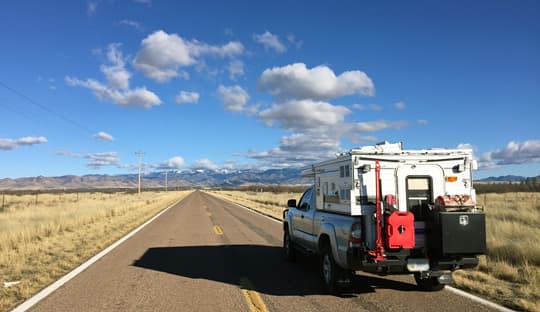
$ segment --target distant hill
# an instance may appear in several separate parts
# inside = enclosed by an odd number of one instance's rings
[[[197,169],[168,174],[168,185],[171,189],[177,187],[233,187],[257,184],[266,185],[304,185],[313,183],[311,179],[302,178],[300,169],[293,168],[285,169],[251,170],[219,170]],[[8,178],[0,179],[0,190],[39,190],[108,189],[137,188],[138,174],[124,174],[122,175],[88,175],[80,176],[70,175],[55,177],[29,177],[13,179]],[[154,172],[142,175],[142,188],[155,188],[164,187],[166,179],[163,172]],[[520,176],[509,175],[497,177],[490,177],[474,181],[478,183],[496,183],[509,182],[516,183],[536,178],[529,178]],[[536,177],[540,180],[540,176]]]
[[[540,180],[540,175],[535,177],[527,177],[511,175],[505,175],[507,176],[492,177],[476,180],[476,182],[484,182],[488,183],[489,182],[493,183],[506,182],[522,182],[527,180],[528,179],[532,179],[534,180],[536,178]]]
[[[168,185],[171,189],[177,187],[230,187],[254,184],[286,184],[291,185],[310,184],[311,180],[303,179],[299,169],[288,168],[286,169],[252,170],[234,170],[236,171],[198,169],[168,174]],[[70,175],[55,177],[29,177],[13,179],[9,178],[0,179],[0,190],[26,190],[93,189],[104,189],[137,188],[138,174],[125,174],[123,175],[88,175],[80,176]],[[165,187],[165,174],[160,172],[154,172],[142,175],[142,188],[152,188]]]

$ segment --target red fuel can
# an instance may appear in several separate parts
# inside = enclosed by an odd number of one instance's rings
[[[385,225],[386,229],[385,242],[386,247],[392,249],[396,249],[400,248],[411,249],[415,247],[415,242],[414,215],[409,212],[393,212],[385,218]]]

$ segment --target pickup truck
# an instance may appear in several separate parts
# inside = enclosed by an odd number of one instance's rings
[[[478,263],[477,255],[467,254],[448,256],[430,256],[424,252],[411,248],[387,249],[384,253],[384,259],[377,259],[369,249],[365,242],[365,231],[366,218],[374,218],[374,215],[358,216],[353,216],[316,209],[315,192],[313,185],[304,192],[298,203],[295,199],[291,199],[287,202],[288,207],[283,214],[283,248],[285,257],[289,261],[294,261],[298,252],[318,255],[320,260],[320,269],[327,292],[335,294],[349,287],[355,271],[364,271],[381,275],[392,274],[413,274],[417,284],[421,290],[434,291],[443,289],[445,285],[451,282],[451,275],[453,270],[475,267]]]

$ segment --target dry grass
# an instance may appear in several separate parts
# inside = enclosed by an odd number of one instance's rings
[[[35,195],[6,195],[4,209],[0,214],[0,297],[0,312],[10,309],[71,270],[173,202],[187,195],[190,191],[181,192],[146,192],[141,195],[119,193],[39,194],[37,204]],[[5,288],[3,282],[21,281],[18,285]]]
[[[505,194],[486,194],[478,195],[478,204],[485,207],[488,254],[480,257],[480,264],[475,270],[458,270],[454,275],[454,286],[477,294],[483,297],[514,309],[529,311],[540,311],[540,193],[509,193]],[[261,211],[278,218],[282,218],[282,212],[286,206],[287,199],[292,198],[299,200],[301,193],[249,193],[237,191],[211,191],[216,195]]]

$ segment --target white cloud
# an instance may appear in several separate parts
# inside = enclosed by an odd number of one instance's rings
[[[469,149],[474,150],[474,149],[473,145],[472,145],[468,143],[460,143],[459,145],[458,143],[457,149]]]
[[[169,167],[171,169],[180,169],[185,166],[185,162],[183,158],[179,156],[177,156],[170,158],[167,162],[167,167]]]
[[[32,137],[28,136],[30,137],[22,137],[17,139],[1,138],[0,139],[0,150],[12,150],[21,146],[29,146],[37,144],[46,143],[48,142],[47,138],[42,136],[36,137]]]
[[[84,154],[74,153],[67,151],[62,151],[57,153],[57,155],[76,158],[84,159],[87,161],[86,166],[93,169],[101,169],[102,167],[111,166],[122,167],[119,157],[117,152],[108,152],[92,153]]]
[[[383,107],[377,104],[370,104],[366,105],[362,104],[354,104],[351,106],[353,109],[360,110],[367,110],[378,111],[382,111]]]
[[[236,80],[236,77],[239,76],[243,76],[244,74],[244,64],[242,61],[238,60],[234,60],[230,62],[228,68],[229,74],[229,78],[232,80]]]
[[[105,132],[101,131],[94,135],[94,137],[101,140],[110,141],[114,141],[114,140],[113,136]]]
[[[528,140],[524,142],[517,142],[511,141],[504,148],[491,152],[484,153],[479,160],[485,163],[491,163],[498,166],[504,165],[534,163],[540,163],[540,140]]]
[[[95,13],[97,9],[98,3],[97,1],[88,1],[87,4],[87,13],[90,17],[91,16]]]
[[[94,79],[81,80],[77,78],[66,76],[65,81],[70,86],[80,86],[90,89],[98,99],[103,100],[110,101],[116,104],[126,106],[136,106],[148,108],[162,103],[157,95],[144,87],[140,87],[133,89],[129,89],[129,81],[131,74],[125,68],[125,60],[119,48],[122,45],[118,43],[113,43],[108,46],[106,57],[111,65],[102,65],[100,68],[107,80],[108,86]]]
[[[139,22],[127,19],[124,19],[119,22],[120,25],[123,25],[131,27],[137,30],[141,30],[142,29],[142,25]]]
[[[426,125],[428,124],[428,120],[422,119],[420,119],[416,122],[420,125]]]
[[[398,101],[400,102],[395,103],[394,106],[396,109],[401,110],[405,109],[406,108],[406,104],[402,101]]]
[[[237,85],[233,86],[225,87],[227,86],[220,85],[217,91],[220,98],[226,110],[236,112],[243,112],[246,108],[246,104],[250,97],[248,93],[241,87]]]
[[[264,110],[259,113],[259,117],[269,126],[273,126],[277,121],[283,129],[305,129],[316,128],[327,125],[334,125],[344,121],[345,116],[350,113],[349,109],[343,106],[339,106],[320,101],[306,100],[293,100],[274,104],[271,108]]]
[[[287,34],[287,39],[289,42],[291,44],[295,46],[299,49],[300,48],[302,47],[303,41],[299,40],[297,40],[294,34],[289,34],[288,36]]]
[[[403,121],[392,121],[381,120],[377,121],[359,122],[352,125],[352,131],[359,132],[374,132],[389,129],[400,129],[407,126],[407,122]]]
[[[255,34],[254,36],[254,40],[258,43],[262,45],[263,45],[266,50],[272,49],[276,52],[281,53],[288,51],[287,50],[286,46],[281,42],[278,36],[273,34],[268,31],[263,32],[265,33],[259,34]]]
[[[147,36],[141,43],[142,47],[134,59],[134,64],[135,68],[147,76],[159,82],[166,82],[175,77],[181,74],[179,68],[193,65],[199,62],[197,58],[206,55],[221,57],[232,57],[243,54],[244,48],[240,42],[230,42],[222,46],[213,46],[196,40],[188,41],[176,34],[169,34],[162,30],[159,30]]]
[[[198,103],[200,97],[199,93],[195,92],[192,92],[182,91],[176,96],[175,100],[177,104],[196,103]]]
[[[265,70],[258,81],[258,88],[262,91],[266,91],[278,98],[293,99],[308,99],[321,100],[350,95],[357,94],[368,96],[373,96],[375,93],[374,85],[371,79],[362,71],[346,71],[337,77],[332,70],[326,66],[319,66],[309,69],[302,62],[289,65]]]
[[[110,101],[116,104],[124,106],[135,106],[149,108],[156,105],[160,105],[161,101],[157,95],[143,87],[130,90],[123,90],[121,91],[107,86],[93,79],[88,79],[84,81],[76,78],[66,77],[65,79],[67,84],[71,86],[79,86],[87,88],[93,91],[94,94],[98,99]]]
[[[214,170],[218,170],[219,168],[219,166],[213,162],[208,159],[198,159],[200,160],[196,160],[192,165],[193,168],[200,168]]]
[[[125,69],[125,62],[122,54],[119,48],[122,45],[119,43],[111,43],[108,47],[107,53],[107,57],[111,65],[102,65],[100,68],[110,85],[111,85],[115,88],[122,89],[129,89],[129,79],[131,78],[131,74]]]

